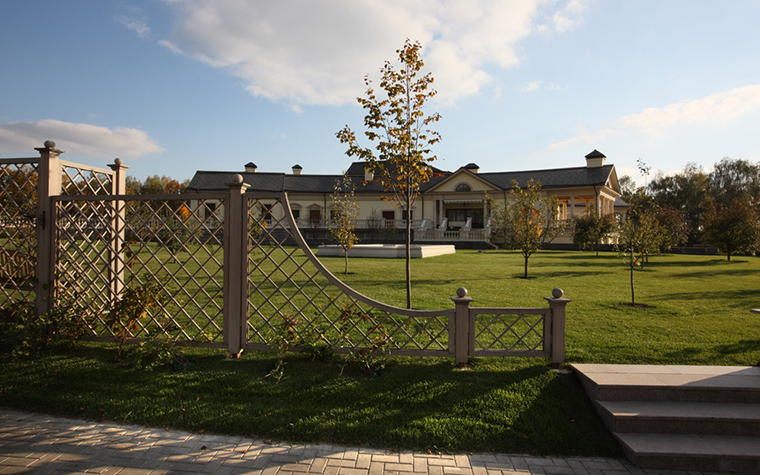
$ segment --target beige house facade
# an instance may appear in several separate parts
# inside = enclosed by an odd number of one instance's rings
[[[415,242],[439,242],[488,241],[490,237],[490,223],[487,204],[489,198],[498,203],[510,199],[510,192],[515,182],[522,187],[526,187],[529,180],[540,182],[543,194],[556,197],[560,205],[556,217],[566,223],[566,232],[555,239],[555,243],[571,243],[573,218],[588,212],[595,212],[601,215],[624,213],[626,208],[620,197],[620,187],[614,165],[606,163],[606,157],[595,149],[586,156],[583,166],[566,168],[508,172],[481,172],[476,164],[470,163],[452,172],[434,168],[435,176],[430,182],[421,185],[421,193],[411,209],[411,219]],[[330,225],[333,188],[340,175],[305,174],[300,166],[294,166],[291,173],[260,172],[253,163],[248,163],[243,172],[197,171],[188,187],[188,192],[196,192],[225,190],[237,174],[241,175],[249,190],[287,192],[293,215],[301,229],[327,229]],[[389,228],[404,229],[407,216],[393,201],[383,200],[384,191],[365,170],[363,162],[353,162],[346,172],[355,185],[355,194],[360,210],[357,229]],[[274,204],[268,211],[272,217],[281,218],[286,214],[279,204]],[[206,203],[208,215],[215,213],[214,203]]]

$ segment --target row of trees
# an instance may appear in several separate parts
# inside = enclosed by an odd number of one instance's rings
[[[653,222],[648,245],[651,251],[683,245],[711,244],[718,248],[729,260],[735,254],[755,251],[760,244],[760,164],[754,164],[745,160],[725,158],[715,164],[711,172],[705,172],[702,167],[691,163],[686,166],[682,172],[666,176],[657,176],[645,187],[634,188],[629,179],[622,180],[625,185],[622,196],[631,206],[629,213],[635,221],[649,220]]]
[[[130,176],[126,177],[125,189],[126,194],[134,195],[143,194],[178,194],[183,193],[189,184],[189,179],[181,182],[166,176],[151,175],[147,177],[144,181],[140,182],[137,178]]]

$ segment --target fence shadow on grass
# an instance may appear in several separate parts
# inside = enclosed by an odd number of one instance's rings
[[[296,442],[323,443],[396,449],[439,450],[445,452],[482,451],[609,455],[616,447],[586,399],[574,375],[550,372],[543,361],[472,359],[473,369],[461,372],[449,358],[424,359],[398,358],[377,378],[367,379],[348,367],[342,371],[339,362],[312,362],[307,355],[288,355],[284,378],[279,383],[263,376],[275,357],[273,353],[246,354],[236,361],[210,350],[194,350],[195,365],[180,373],[165,368],[149,373],[111,366],[114,349],[96,345],[78,352],[52,355],[39,362],[46,368],[32,384],[23,384],[22,368],[12,374],[14,382],[3,395],[7,405],[57,413],[69,416],[189,430]]]

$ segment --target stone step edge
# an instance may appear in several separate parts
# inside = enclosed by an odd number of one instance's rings
[[[743,388],[739,387],[682,386],[617,384],[599,384],[583,373],[576,371],[576,374],[590,399],[602,401],[644,401],[707,402],[746,403],[760,403],[760,389],[748,387]],[[723,399],[716,401],[716,397]]]
[[[692,402],[656,401],[595,401],[601,408],[614,417],[625,418],[639,418],[673,420],[699,420],[722,421],[737,421],[760,422],[760,405],[751,403]],[[630,409],[639,409],[635,413]],[[637,406],[630,408],[624,406]]]
[[[760,404],[712,403],[666,402],[632,401],[593,401],[595,408],[606,426],[613,432],[626,433],[694,434],[709,435],[754,436],[760,437]]]
[[[621,446],[626,456],[636,467],[675,470],[693,470],[707,472],[735,472],[760,473],[760,437],[724,436],[705,436],[682,434],[670,434],[624,433],[612,432],[614,436]],[[686,449],[675,451],[673,447],[679,445]],[[718,449],[710,445],[722,445],[724,449]],[[747,452],[747,443],[751,446],[751,452]],[[646,438],[652,439],[648,444]]]

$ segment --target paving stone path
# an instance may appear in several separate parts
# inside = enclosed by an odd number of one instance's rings
[[[47,474],[60,473],[97,473],[105,475],[186,474],[323,475],[378,475],[382,474],[479,475],[524,474],[561,475],[651,475],[670,472],[640,470],[624,460],[605,458],[539,458],[519,455],[481,454],[441,455],[325,445],[293,445],[285,443],[268,443],[243,437],[205,434],[61,418],[0,409],[0,474],[21,473]]]

